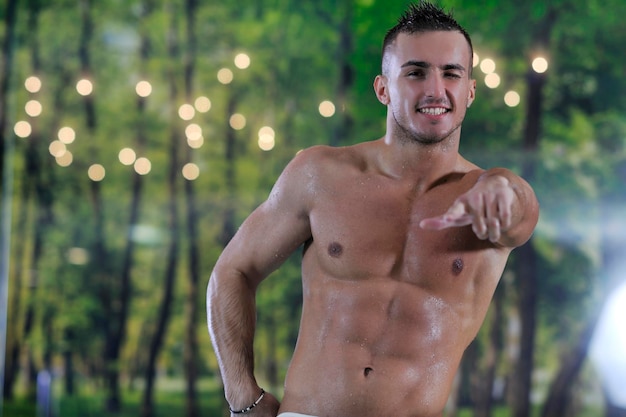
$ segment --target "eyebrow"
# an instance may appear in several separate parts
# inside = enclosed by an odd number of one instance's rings
[[[401,64],[401,68],[404,68],[412,66],[427,69],[432,67],[432,64],[424,61],[409,60],[402,65]],[[465,67],[459,64],[446,64],[439,67],[443,70],[457,70],[462,72],[466,71]]]

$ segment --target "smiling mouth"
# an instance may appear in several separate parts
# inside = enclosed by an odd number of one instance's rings
[[[441,107],[430,107],[426,108],[421,108],[417,110],[420,113],[433,116],[437,116],[441,115],[450,111],[449,109]]]

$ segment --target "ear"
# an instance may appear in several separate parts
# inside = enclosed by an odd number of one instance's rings
[[[375,93],[378,99],[382,104],[387,105],[390,103],[389,93],[387,85],[387,78],[383,75],[379,75],[375,78],[373,86]]]
[[[470,81],[468,94],[467,107],[468,108],[470,107],[474,100],[476,95],[476,81],[475,79],[471,79]]]

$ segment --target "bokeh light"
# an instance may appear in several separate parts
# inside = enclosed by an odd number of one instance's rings
[[[191,180],[195,180],[199,177],[200,171],[199,167],[196,164],[192,163],[188,163],[183,166],[182,170],[182,174],[184,178],[191,181]]]
[[[144,157],[140,157],[135,161],[134,166],[135,171],[140,175],[147,175],[151,170],[151,163],[148,159]]]
[[[42,114],[42,110],[43,108],[41,103],[37,100],[30,100],[26,103],[25,108],[25,112],[31,117],[37,117]]]
[[[66,145],[62,142],[57,140],[50,142],[48,149],[49,153],[54,157],[57,158],[61,157],[65,154],[67,150]]]
[[[494,60],[489,58],[486,58],[480,62],[480,67],[481,71],[485,74],[489,74],[495,72],[496,68],[496,64]]]
[[[204,144],[204,139],[201,135],[199,138],[193,139],[187,138],[187,143],[189,147],[193,149],[197,149],[201,148]]]
[[[521,101],[521,98],[519,94],[515,91],[509,91],[505,94],[504,99],[504,101],[507,106],[511,107],[515,107],[519,105]]]
[[[188,125],[185,129],[185,134],[188,140],[190,140],[194,141],[200,139],[202,136],[202,129],[198,124],[194,123]]]
[[[32,127],[30,123],[26,121],[18,121],[14,126],[14,132],[17,136],[21,138],[25,138],[30,136],[32,132]]]
[[[137,95],[144,98],[150,96],[152,92],[152,86],[148,81],[142,80],[137,83],[135,89]]]
[[[73,154],[69,151],[67,151],[63,153],[63,155],[55,157],[56,162],[59,166],[64,167],[66,167],[72,164],[73,160]]]
[[[76,134],[73,128],[66,126],[61,128],[60,128],[57,134],[58,139],[63,143],[66,144],[70,144],[74,142],[76,137]]]
[[[626,391],[624,387],[626,383],[626,328],[623,321],[626,316],[626,284],[621,284],[611,295],[607,300],[592,338],[590,346],[590,357],[602,379],[608,395],[613,403],[626,409]]]
[[[326,100],[326,101],[321,102],[319,106],[319,113],[324,117],[332,117],[335,113],[335,105],[330,101]]]
[[[217,76],[218,81],[223,84],[229,84],[232,82],[234,77],[233,73],[230,69],[226,68],[223,68],[218,71]]]
[[[243,53],[238,53],[240,54],[237,54],[234,60],[235,66],[240,69],[245,69],[249,67],[251,62],[250,58],[247,54]]]
[[[264,126],[259,129],[258,136],[258,145],[260,149],[264,151],[268,151],[272,150],[275,146],[275,133],[274,129],[269,126]]]
[[[543,57],[538,57],[533,60],[532,65],[533,70],[538,73],[545,73],[547,70],[549,65],[547,60]]]
[[[134,164],[136,160],[136,153],[133,149],[129,148],[123,148],[118,154],[118,158],[120,162],[124,165],[129,166]]]
[[[192,105],[188,104],[184,104],[179,107],[178,114],[181,119],[187,121],[192,120],[195,115],[195,109]]]
[[[66,256],[69,263],[75,265],[86,265],[89,261],[89,253],[86,249],[77,247],[73,247],[68,250]]]
[[[95,182],[99,182],[103,180],[104,179],[106,175],[106,171],[104,167],[100,164],[92,164],[88,169],[88,178]]]
[[[492,89],[496,88],[500,85],[501,81],[500,77],[498,74],[494,73],[490,73],[485,76],[485,82],[486,86]]]
[[[211,108],[212,104],[209,98],[204,96],[201,96],[196,99],[194,103],[195,107],[196,110],[201,113],[205,113],[208,112]]]
[[[236,130],[240,130],[244,128],[246,125],[246,118],[242,114],[236,113],[230,117],[229,123],[232,128]]]
[[[76,89],[79,94],[83,96],[87,96],[91,94],[93,92],[93,88],[94,88],[93,84],[90,80],[86,79],[82,79],[78,81],[76,85]]]
[[[42,86],[42,83],[39,77],[35,76],[31,76],[26,79],[24,84],[27,91],[31,93],[35,93],[39,92]]]

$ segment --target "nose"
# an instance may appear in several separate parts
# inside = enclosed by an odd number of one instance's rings
[[[439,74],[433,71],[425,81],[425,96],[433,98],[441,98],[445,97],[445,87],[443,77]]]

